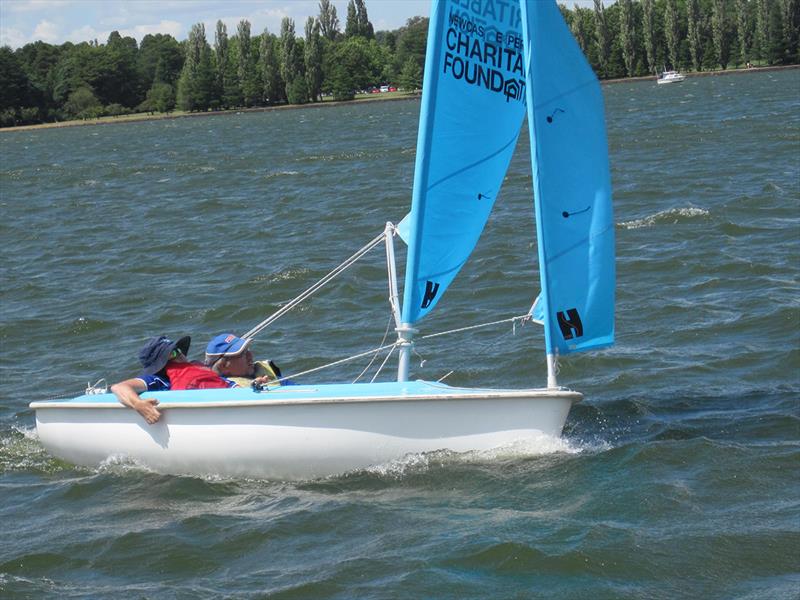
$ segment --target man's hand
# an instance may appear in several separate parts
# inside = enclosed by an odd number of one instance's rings
[[[139,399],[139,400],[134,407],[137,412],[146,420],[148,424],[152,424],[156,422],[160,419],[161,415],[160,411],[156,407],[158,404],[158,399],[149,398],[147,399]]]

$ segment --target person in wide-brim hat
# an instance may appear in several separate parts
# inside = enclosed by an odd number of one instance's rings
[[[158,402],[156,398],[141,398],[139,394],[146,391],[156,391],[224,388],[237,386],[234,382],[225,379],[203,364],[189,362],[187,356],[191,341],[190,336],[184,336],[175,341],[162,335],[149,339],[139,352],[139,359],[143,370],[140,376],[123,381],[111,386],[111,392],[115,394],[121,403],[137,411],[150,425],[160,419],[161,413],[157,408]]]

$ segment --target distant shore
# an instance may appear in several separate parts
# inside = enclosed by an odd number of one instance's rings
[[[378,95],[358,96],[352,101],[336,101],[328,100],[316,103],[296,104],[199,112],[143,113],[93,119],[67,121],[0,128],[0,133],[5,132],[96,125],[103,125],[171,119],[230,115],[243,113],[327,107],[349,105],[367,102],[378,102],[407,100],[420,98],[420,92],[389,92]],[[800,68],[800,65],[786,65],[697,72],[685,72],[686,78],[729,75]],[[656,76],[636,77],[602,80],[601,84],[614,84],[657,80]]]
[[[700,77],[745,74],[757,72],[774,71],[800,68],[800,64],[794,65],[786,65],[759,67],[744,68],[694,72],[682,72],[687,78]],[[600,84],[613,84],[643,81],[656,81],[658,76],[650,76],[634,77],[602,80]]]

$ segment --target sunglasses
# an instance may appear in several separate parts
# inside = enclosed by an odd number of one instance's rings
[[[174,349],[171,353],[169,358],[172,360],[177,358],[183,354],[181,350],[179,349]]]

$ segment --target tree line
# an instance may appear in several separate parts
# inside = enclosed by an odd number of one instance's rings
[[[0,48],[0,126],[85,118],[141,112],[198,111],[317,102],[326,94],[337,100],[352,100],[356,91],[391,83],[406,89],[420,89],[423,76],[428,18],[414,17],[396,31],[375,31],[368,17],[365,0],[349,0],[343,32],[335,6],[328,0],[319,0],[319,14],[306,20],[302,37],[297,33],[294,20],[284,17],[278,34],[267,31],[252,36],[250,23],[243,19],[233,33],[219,20],[210,41],[203,24],[195,24],[184,42],[164,34],[146,35],[140,44],[113,31],[104,45],[96,41],[53,45],[38,41],[13,51],[8,47]],[[602,0],[594,0],[594,8],[559,6],[575,38],[600,78],[619,78],[653,74],[664,68],[696,71],[762,64],[798,64],[798,32],[800,28],[800,0],[620,0],[606,7]]]

